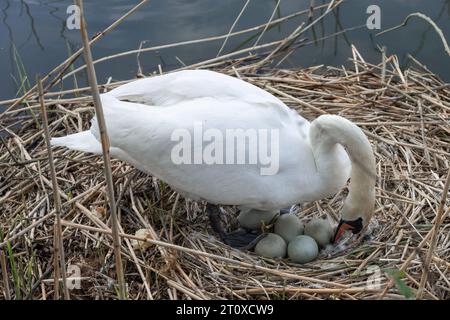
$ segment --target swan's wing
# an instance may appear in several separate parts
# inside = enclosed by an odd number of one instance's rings
[[[236,78],[212,71],[202,70],[187,70],[178,72],[157,76],[137,80],[121,86],[111,91],[107,94],[122,100],[154,106],[168,106],[194,99],[208,97],[221,100],[230,99],[237,99],[251,103],[265,103],[269,102],[284,105],[281,101],[269,93],[251,84]]]
[[[289,108],[280,100],[268,92],[242,80],[216,72],[205,70],[186,70],[173,73],[137,80],[121,86],[103,95],[115,98],[124,102],[136,103],[138,110],[142,110],[139,105],[144,105],[158,107],[164,107],[177,106],[181,104],[195,100],[209,100],[208,105],[216,105],[224,109],[219,112],[227,112],[227,105],[226,101],[233,104],[233,101],[240,101],[243,108],[250,108],[251,111],[258,107],[267,108],[274,110],[279,114],[283,116],[289,115],[289,118],[294,119],[297,123],[297,130],[301,131],[302,135],[309,135],[304,125],[307,121],[295,111]]]
[[[301,124],[296,123],[297,119],[291,119],[291,113],[268,106],[264,108],[239,100],[220,100],[212,98],[201,98],[184,102],[165,108],[151,108],[146,105],[121,101],[109,95],[101,95],[111,147],[119,149],[141,169],[165,181],[177,190],[209,201],[213,203],[246,205],[252,207],[274,208],[290,199],[295,203],[298,199],[299,182],[296,174],[301,166],[306,173],[301,178],[304,183],[304,190],[309,192],[314,170],[314,161],[309,145],[309,137],[301,133],[309,131],[309,122],[305,121]],[[227,129],[275,129],[279,131],[279,173],[274,176],[261,176],[261,168],[269,165],[260,162],[252,164],[238,164],[234,165],[195,163],[193,151],[190,164],[179,164],[173,159],[175,147],[181,145],[180,135],[175,133],[186,133],[194,140],[196,135],[196,125],[202,126],[203,134],[211,128],[225,137]],[[98,129],[94,119],[91,129],[92,134],[98,139]],[[271,199],[267,199],[266,194],[272,194]],[[189,149],[195,145],[192,139]],[[204,147],[210,143],[203,143]]]

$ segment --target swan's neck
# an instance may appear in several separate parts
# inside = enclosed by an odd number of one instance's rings
[[[328,115],[324,115],[312,122],[310,132],[310,138],[316,162],[320,162],[325,160],[332,161],[338,160],[337,153],[337,144],[342,145],[346,150],[350,158],[352,165],[349,189],[349,194],[345,201],[342,211],[342,219],[352,221],[362,217],[364,226],[368,223],[373,212],[375,199],[375,183],[376,179],[375,170],[375,160],[371,146],[367,138],[360,128],[348,120],[338,116]],[[341,169],[336,166],[336,170]]]

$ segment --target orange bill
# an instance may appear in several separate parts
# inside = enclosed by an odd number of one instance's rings
[[[338,226],[336,230],[333,242],[334,243],[338,242],[339,240],[345,232],[345,231],[350,230],[354,229],[353,228],[351,225],[345,222],[341,221]]]

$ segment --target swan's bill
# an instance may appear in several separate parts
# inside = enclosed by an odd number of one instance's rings
[[[348,221],[341,219],[336,229],[336,231],[333,239],[333,243],[337,243],[342,236],[346,231],[350,231],[354,234],[358,233],[362,230],[363,226],[362,219],[361,217],[355,220],[349,221]]]

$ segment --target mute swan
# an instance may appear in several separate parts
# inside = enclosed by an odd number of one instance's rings
[[[166,182],[183,195],[192,199],[208,201],[207,210],[213,220],[217,222],[218,205],[237,205],[241,208],[268,211],[278,210],[298,203],[318,200],[337,193],[351,176],[348,194],[341,213],[341,219],[334,236],[336,242],[347,229],[357,234],[367,225],[374,211],[375,162],[370,143],[360,128],[348,120],[337,115],[322,115],[310,123],[271,94],[242,80],[212,71],[196,70],[178,72],[137,80],[119,87],[101,96],[110,143],[111,156],[129,163],[137,168]],[[50,140],[54,146],[62,146],[75,150],[97,154],[102,152],[97,124],[94,116],[90,130]],[[255,142],[261,142],[257,148],[266,151],[251,155],[249,151]],[[226,141],[220,141],[232,129],[240,132]],[[215,228],[226,243],[234,243],[219,228]],[[239,152],[244,152],[244,157],[239,160]]]

